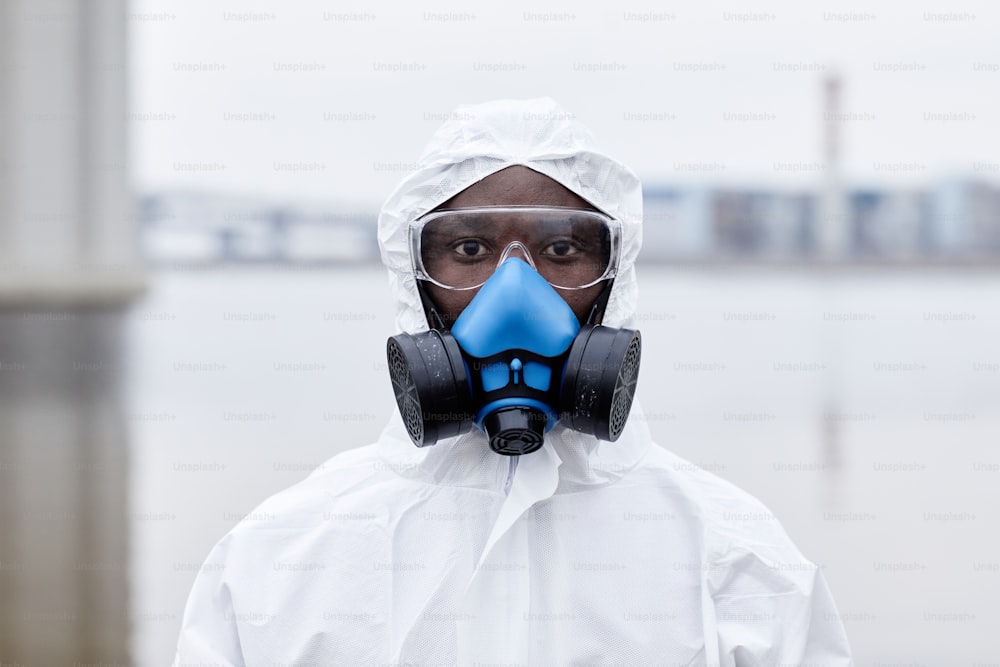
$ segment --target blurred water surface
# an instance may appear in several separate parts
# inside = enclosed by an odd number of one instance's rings
[[[645,342],[638,396],[657,442],[745,488],[769,505],[807,557],[823,567],[852,641],[857,665],[977,665],[993,653],[988,631],[1000,627],[995,601],[1000,593],[1000,450],[1000,274],[967,270],[936,271],[643,268],[637,321]],[[213,543],[265,498],[305,477],[318,464],[345,449],[373,442],[394,408],[384,360],[384,339],[394,332],[391,296],[381,267],[333,269],[246,268],[159,272],[147,299],[133,311],[129,327],[129,423],[132,448],[132,576],[136,665],[160,665],[170,661],[190,585]]]

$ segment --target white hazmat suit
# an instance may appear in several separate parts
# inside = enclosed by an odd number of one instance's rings
[[[821,571],[803,557],[765,507],[749,495],[652,443],[638,400],[619,440],[609,444],[556,425],[539,451],[520,457],[497,456],[479,430],[420,449],[413,446],[397,413],[376,443],[337,455],[302,482],[266,500],[254,513],[275,517],[267,522],[243,521],[220,540],[206,560],[216,565],[199,573],[185,611],[175,664],[253,666],[474,665],[783,666],[852,664],[845,634]],[[623,223],[622,262],[603,321],[610,327],[630,327],[638,293],[633,266],[641,241],[641,188],[631,170],[595,150],[589,133],[552,100],[540,99],[460,107],[434,136],[415,170],[387,200],[379,217],[379,239],[398,306],[397,329],[414,334],[428,328],[410,268],[407,225],[477,181],[508,166],[523,165],[548,176]]]

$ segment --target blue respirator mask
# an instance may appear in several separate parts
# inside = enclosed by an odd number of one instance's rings
[[[417,277],[445,288],[479,290],[448,331],[439,320],[439,327],[420,334],[400,334],[389,338],[387,346],[388,366],[400,414],[414,444],[421,447],[468,432],[473,426],[487,433],[492,451],[506,455],[528,454],[542,447],[545,434],[561,421],[567,428],[613,442],[623,430],[634,398],[642,341],[637,331],[596,326],[617,268],[618,228],[615,221],[600,213],[551,207],[487,207],[441,212],[420,221],[410,232]],[[582,289],[604,281],[605,285],[584,326],[552,285],[567,283],[561,289]]]

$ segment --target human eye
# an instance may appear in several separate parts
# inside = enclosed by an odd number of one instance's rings
[[[541,254],[546,256],[560,258],[568,258],[579,253],[581,249],[572,239],[556,239],[547,244],[542,250]]]
[[[452,250],[460,257],[466,259],[470,259],[481,258],[491,254],[488,246],[481,239],[469,238],[454,241],[451,245]]]

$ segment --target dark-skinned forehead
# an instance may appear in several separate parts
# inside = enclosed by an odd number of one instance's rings
[[[590,210],[597,210],[581,197],[553,179],[527,167],[518,164],[499,171],[470,186],[439,206],[436,210],[482,206],[525,205],[532,206],[560,206]]]

